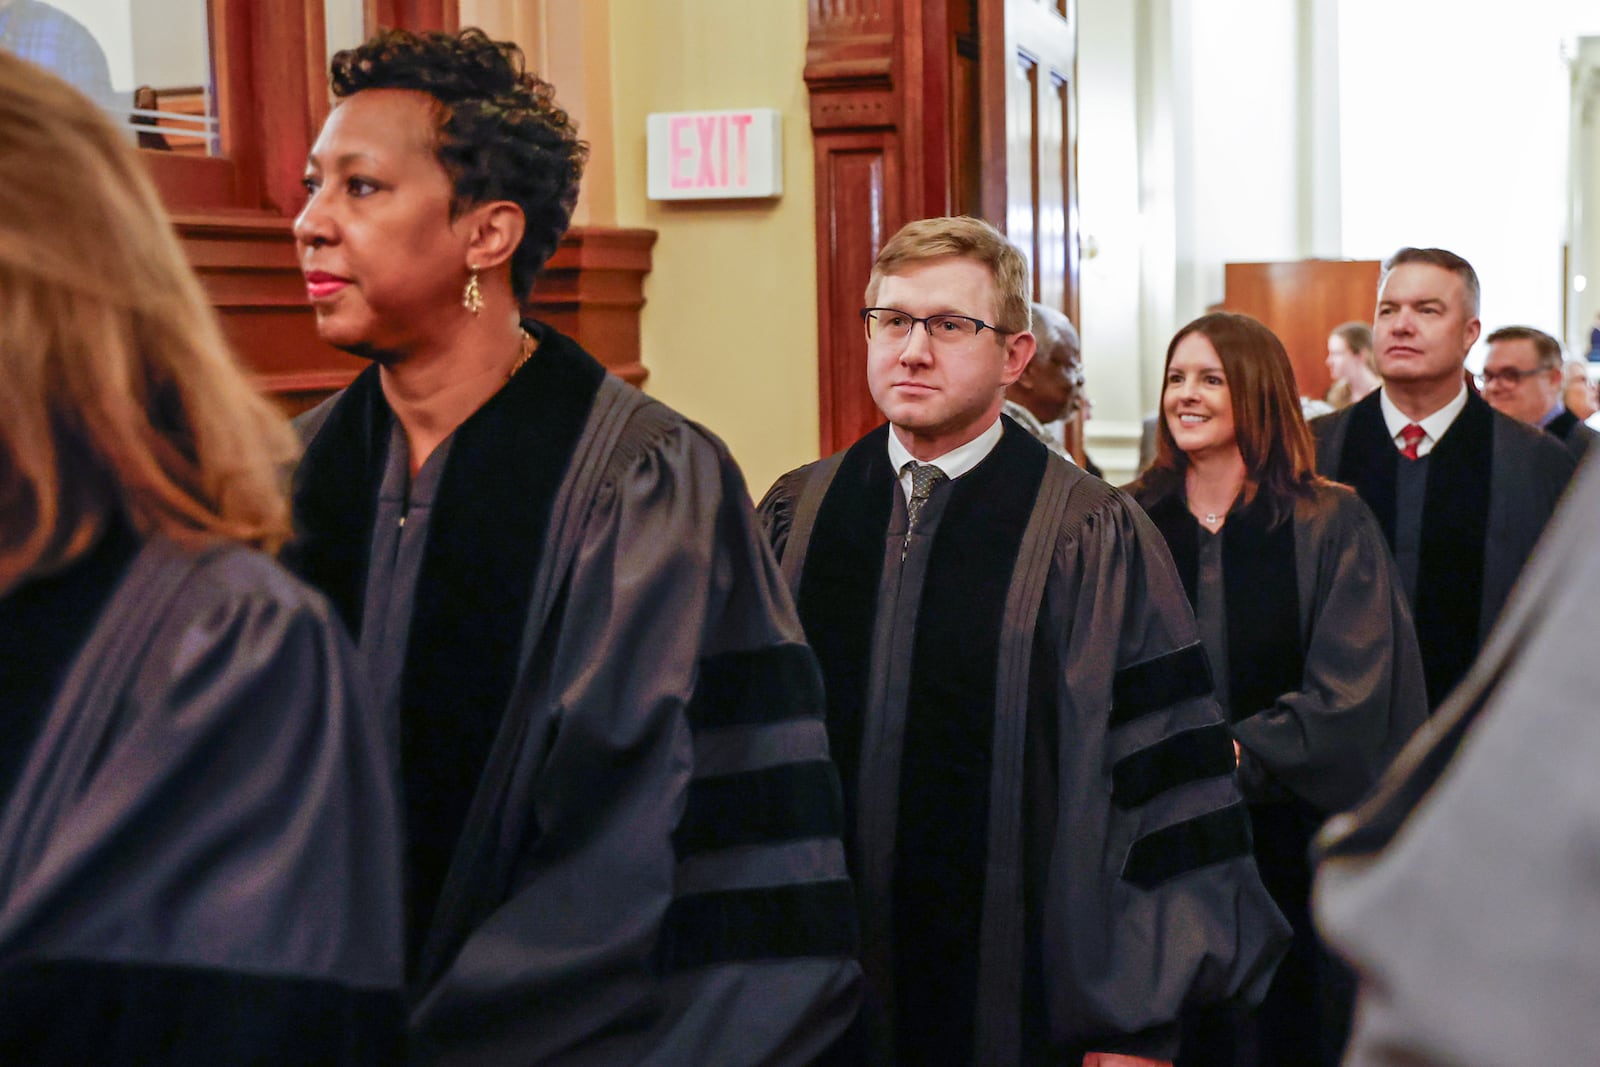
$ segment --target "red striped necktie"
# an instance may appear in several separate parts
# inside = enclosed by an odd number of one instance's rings
[[[1400,452],[1406,459],[1415,460],[1419,458],[1418,448],[1425,436],[1425,431],[1421,426],[1415,423],[1409,423],[1400,432],[1400,436],[1405,443]]]

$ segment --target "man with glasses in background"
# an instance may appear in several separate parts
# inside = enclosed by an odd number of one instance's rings
[[[844,779],[849,857],[861,907],[872,1062],[1161,1064],[1175,1055],[1179,1014],[1186,1004],[1260,1000],[1288,929],[1258,880],[1229,732],[1220,719],[1195,621],[1161,537],[1125,495],[1066,462],[1001,414],[1005,393],[1033,357],[1027,261],[994,227],[973,218],[912,222],[884,246],[870,275],[864,316],[869,390],[889,422],[841,453],[783,476],[764,500],[761,514],[825,674],[831,748]]]
[[[1495,331],[1488,336],[1489,354],[1479,381],[1484,397],[1492,407],[1504,414],[1544,430],[1564,443],[1576,462],[1581,459],[1597,433],[1585,425],[1580,417],[1566,407],[1563,398],[1565,383],[1561,345],[1553,336],[1532,327],[1508,326]]]

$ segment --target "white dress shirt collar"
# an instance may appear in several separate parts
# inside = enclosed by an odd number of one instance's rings
[[[1418,459],[1428,454],[1466,406],[1468,390],[1464,380],[1456,397],[1435,412],[1420,420],[1412,420],[1398,409],[1389,396],[1386,388],[1380,390],[1380,405],[1388,431],[1397,449],[1403,449],[1404,445],[1401,430],[1414,421],[1423,429],[1425,435],[1417,448]]]
[[[978,465],[997,445],[1003,433],[1002,423],[997,414],[994,424],[973,440],[927,462],[936,466],[951,480],[957,479]],[[906,467],[914,458],[891,427],[888,434],[888,452],[891,465],[899,475],[903,490],[908,500],[911,492],[910,474]]]

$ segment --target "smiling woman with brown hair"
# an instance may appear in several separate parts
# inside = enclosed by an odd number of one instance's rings
[[[1130,489],[1164,536],[1195,610],[1223,710],[1232,727],[1263,880],[1295,930],[1295,941],[1260,1009],[1246,1017],[1191,1019],[1179,1065],[1338,1064],[1348,1009],[1348,980],[1317,943],[1308,912],[1310,839],[1325,818],[1359,801],[1426,714],[1427,702],[1412,621],[1378,523],[1352,491],[1315,476],[1312,440],[1302,419],[1288,356],[1272,331],[1248,316],[1213,312],[1182,327],[1168,348],[1156,461]]]
[[[137,157],[88,100],[36,67],[0,53],[0,444],[0,1063],[390,1063],[398,1053],[399,971],[397,812],[384,733],[350,688],[348,641],[324,601],[263,556],[290,532],[281,469],[294,452],[293,433],[237,367]]]

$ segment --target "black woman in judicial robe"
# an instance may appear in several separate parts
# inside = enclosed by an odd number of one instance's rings
[[[1268,328],[1242,315],[1206,315],[1180,330],[1168,350],[1156,463],[1130,490],[1163,535],[1193,605],[1217,681],[1217,695],[1240,749],[1240,774],[1252,818],[1255,853],[1265,882],[1295,930],[1295,942],[1257,1011],[1195,1018],[1180,1064],[1339,1064],[1350,1008],[1351,979],[1318,943],[1309,915],[1311,838],[1327,817],[1359,802],[1427,713],[1421,661],[1396,569],[1370,510],[1350,490],[1314,476],[1311,438],[1301,418],[1288,357]]]
[[[0,495],[0,1063],[30,1067],[241,1067],[266,1063],[385,1067],[403,1061],[400,813],[388,737],[361,692],[349,639],[327,603],[268,557],[291,531],[282,471],[297,449],[287,418],[251,386],[189,266],[142,161],[100,108],[38,66],[0,52]]]
[[[854,911],[842,849],[839,787],[823,724],[819,673],[759,532],[739,470],[716,438],[610,375],[572,339],[515,311],[567,220],[576,193],[578,142],[545,84],[522,72],[520,52],[471,30],[455,35],[385,34],[335,59],[336,105],[315,147],[297,237],[322,336],[377,361],[302,421],[308,449],[296,473],[294,567],[328,595],[356,637],[374,699],[398,738],[406,822],[407,947],[414,1060],[442,1064],[807,1064],[844,1032],[860,999]]]
[[[1550,435],[1493,410],[1464,380],[1462,362],[1479,334],[1477,277],[1469,263],[1443,249],[1402,249],[1385,264],[1374,327],[1374,347],[1385,385],[1358,403],[1313,422],[1319,474],[1353,487],[1373,512],[1396,559],[1415,622],[1431,708],[1437,707],[1471,666],[1571,476],[1575,464],[1563,445]],[[1411,459],[1401,453],[1408,422],[1423,431]]]

